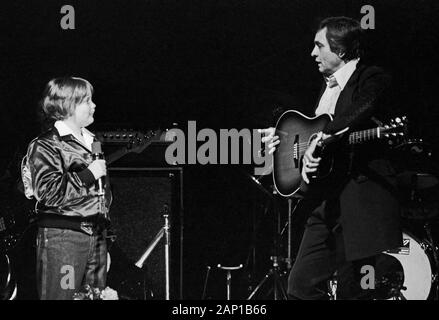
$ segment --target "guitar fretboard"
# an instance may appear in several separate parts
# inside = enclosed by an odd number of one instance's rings
[[[378,138],[380,138],[380,128],[378,127],[379,128],[374,128],[360,131],[354,132],[349,135],[349,144],[355,144],[360,143]]]

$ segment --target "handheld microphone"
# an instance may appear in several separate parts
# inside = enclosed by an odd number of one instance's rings
[[[98,141],[96,141],[92,143],[92,159],[95,160],[100,159],[104,159],[104,155],[102,151],[101,143]],[[98,179],[97,178],[97,183],[98,195],[100,196],[104,195],[105,191],[104,190],[104,178],[102,177]]]

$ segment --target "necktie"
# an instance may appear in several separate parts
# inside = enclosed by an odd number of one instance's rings
[[[327,84],[329,88],[332,88],[338,85],[338,84],[335,77],[332,74],[331,76],[327,78]]]

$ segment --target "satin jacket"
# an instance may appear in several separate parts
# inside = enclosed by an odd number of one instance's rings
[[[108,217],[109,209],[112,199],[108,176],[106,178],[104,199],[100,199],[97,192],[96,181],[92,173],[87,167],[93,161],[91,152],[85,147],[72,135],[60,136],[58,129],[54,127],[32,141],[28,146],[27,153],[22,162],[22,177],[26,196],[37,200],[36,208],[37,214],[47,213],[71,216],[87,217],[100,213]]]

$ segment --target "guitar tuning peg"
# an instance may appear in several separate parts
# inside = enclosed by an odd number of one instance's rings
[[[401,123],[401,119],[398,117],[396,118],[395,119],[396,124],[397,123]]]
[[[400,136],[404,136],[404,133],[402,132],[399,133]]]

